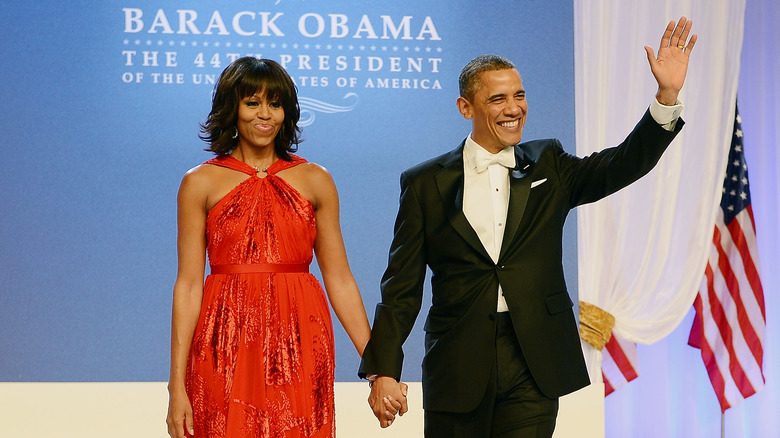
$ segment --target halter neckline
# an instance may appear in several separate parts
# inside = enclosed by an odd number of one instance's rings
[[[213,158],[205,162],[207,164],[212,164],[233,169],[251,175],[256,176],[260,170],[255,168],[244,162],[230,155],[226,155]],[[293,167],[299,164],[307,162],[306,160],[293,154],[289,154],[293,160],[289,161],[280,158],[263,170],[263,171],[269,175],[273,175],[280,171]]]

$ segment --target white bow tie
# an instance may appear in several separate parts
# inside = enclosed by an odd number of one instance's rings
[[[515,167],[515,156],[513,147],[507,147],[496,154],[492,154],[480,147],[475,155],[476,171],[480,173],[487,169],[492,164],[499,164],[510,169]]]

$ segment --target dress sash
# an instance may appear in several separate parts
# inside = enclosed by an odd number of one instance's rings
[[[240,274],[263,273],[309,273],[309,265],[304,263],[258,263],[256,264],[223,264],[211,265],[211,274],[219,275],[220,274]]]

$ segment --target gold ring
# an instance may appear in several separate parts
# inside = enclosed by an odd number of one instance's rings
[[[677,48],[682,49],[684,49],[684,45],[678,45]]]

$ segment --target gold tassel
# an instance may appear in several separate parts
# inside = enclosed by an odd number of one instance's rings
[[[580,316],[579,329],[581,338],[600,351],[601,351],[611,337],[611,333],[615,323],[615,318],[609,313],[592,304],[583,301],[579,301],[580,308],[579,312]]]

